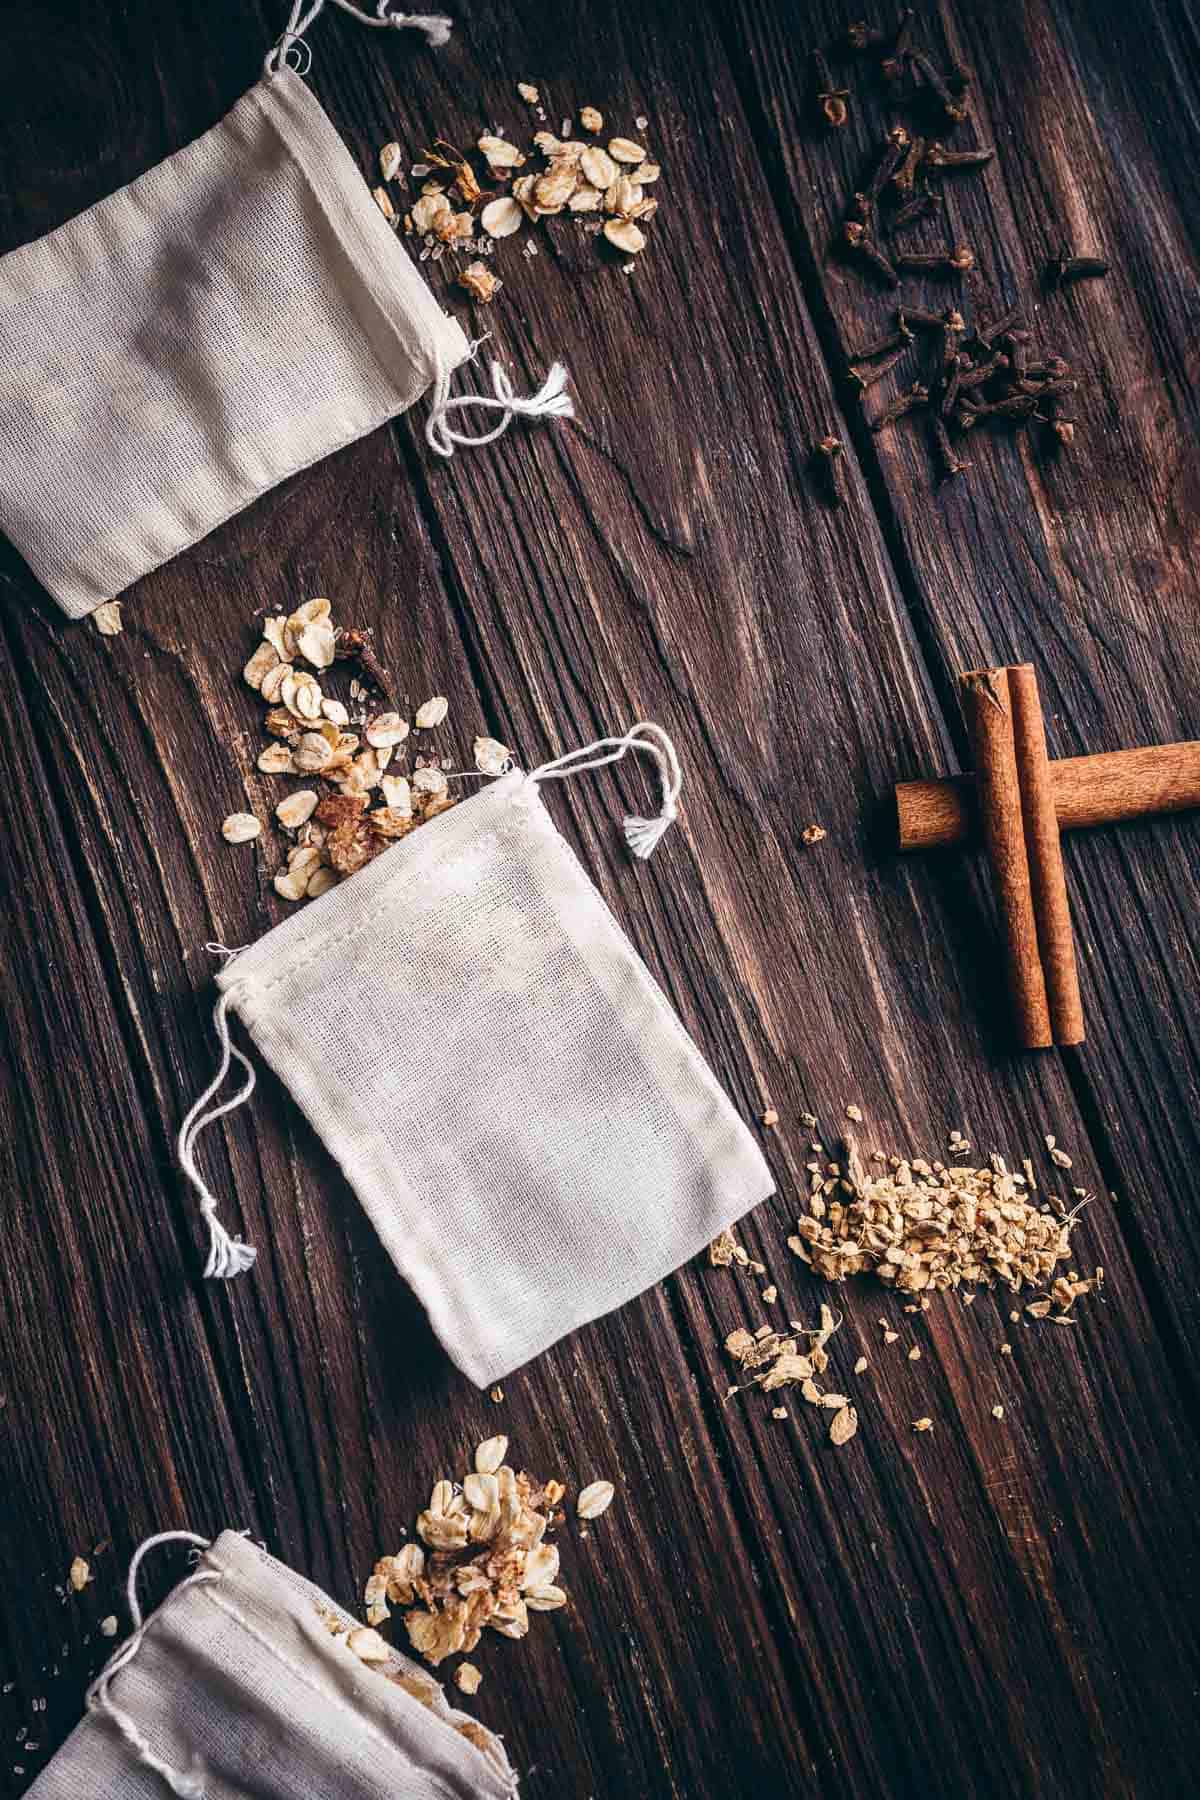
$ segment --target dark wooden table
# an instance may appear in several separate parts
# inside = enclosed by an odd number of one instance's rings
[[[529,1469],[617,1482],[618,1504],[563,1560],[572,1602],[517,1645],[488,1639],[477,1716],[503,1731],[530,1796],[1183,1795],[1197,1786],[1196,1375],[1200,841],[1194,816],[1081,835],[1066,844],[1090,1036],[1078,1052],[1009,1055],[988,885],[973,855],[897,861],[877,820],[895,779],[963,766],[957,670],[1027,657],[1038,665],[1056,755],[1200,736],[1196,403],[1200,116],[1196,20],[1184,6],[972,1],[929,10],[920,35],[977,70],[975,118],[959,135],[998,148],[982,179],[947,181],[947,228],[979,257],[962,297],[978,318],[1025,298],[1040,339],[1079,366],[1076,447],[1055,460],[1034,437],[978,434],[967,479],[936,487],[919,428],[872,437],[842,379],[846,351],[884,326],[892,300],[827,254],[888,115],[876,82],[856,69],[849,128],[823,137],[809,123],[806,53],[854,16],[824,3],[470,6],[443,53],[327,15],[314,32],[312,84],[358,155],[530,124],[514,82],[540,81],[551,120],[591,102],[627,131],[640,114],[665,170],[649,248],[629,279],[553,224],[535,261],[501,246],[502,296],[486,313],[437,290],[529,380],[564,353],[580,405],[573,427],[516,431],[489,452],[434,462],[414,415],[297,478],[129,594],[120,638],[62,622],[11,551],[3,550],[3,1253],[0,1257],[1,1788],[18,1794],[77,1718],[131,1547],[153,1529],[244,1525],[345,1601],[477,1438],[503,1428]],[[246,943],[278,918],[272,845],[231,852],[219,820],[278,791],[255,771],[260,706],[237,677],[258,615],[319,592],[375,637],[409,697],[448,694],[464,741],[486,729],[534,761],[637,716],[663,721],[687,763],[684,819],[649,866],[632,866],[612,830],[619,784],[597,779],[554,794],[552,809],[746,1117],[779,1109],[767,1147],[780,1187],[742,1232],[781,1290],[773,1309],[744,1272],[696,1264],[518,1373],[496,1407],[450,1368],[330,1160],[272,1078],[203,1155],[261,1260],[234,1285],[202,1284],[197,1218],[173,1168],[173,1131],[210,1065],[211,939]],[[785,1248],[809,1154],[808,1108],[830,1142],[851,1099],[883,1149],[935,1152],[960,1125],[978,1153],[1035,1154],[1052,1131],[1095,1201],[1077,1230],[1079,1262],[1108,1272],[1071,1331],[1010,1325],[1004,1299],[941,1299],[918,1318],[872,1287],[849,1290],[831,1369],[859,1406],[858,1439],[835,1451],[819,1415],[792,1398],[785,1423],[756,1392],[724,1404],[731,1328],[815,1311],[822,1292]],[[0,29],[0,247],[37,237],[209,127],[253,80],[284,9],[265,0],[9,0]],[[849,505],[831,511],[806,472],[807,447],[828,428],[847,440]],[[1111,259],[1111,277],[1050,297],[1039,277],[1064,238]],[[63,1595],[71,1556],[95,1548],[91,1587]],[[910,283],[907,297],[945,306],[953,290]]]

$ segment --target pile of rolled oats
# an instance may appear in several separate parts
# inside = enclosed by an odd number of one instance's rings
[[[363,632],[334,627],[329,599],[315,597],[290,614],[266,618],[262,640],[244,667],[243,678],[267,703],[264,725],[271,738],[256,760],[262,774],[319,779],[331,792],[304,785],[279,801],[274,819],[290,840],[286,868],[273,877],[276,893],[290,901],[318,897],[396,842],[455,804],[447,773],[456,766],[452,757],[418,754],[409,770],[406,747],[412,732],[431,733],[447,721],[448,701],[437,695],[418,708],[410,725],[387,699],[388,680]],[[475,738],[475,771],[487,775],[501,774],[509,763],[509,749],[488,736]],[[226,817],[221,830],[229,843],[247,843],[261,835],[262,823],[253,813],[237,812]],[[348,686],[348,704],[326,690],[338,663],[357,669]]]
[[[986,1168],[872,1154],[884,1168],[877,1176],[867,1177],[852,1139],[846,1138],[838,1161],[809,1161],[810,1191],[807,1208],[787,1246],[818,1274],[833,1282],[866,1272],[899,1291],[914,1294],[966,1285],[1041,1290],[1025,1309],[1034,1318],[1050,1317],[1057,1324],[1071,1324],[1070,1307],[1102,1282],[1103,1271],[1084,1279],[1073,1269],[1055,1273],[1071,1256],[1070,1235],[1079,1213],[1091,1197],[1082,1192],[1073,1208],[1039,1201],[1031,1163],[1026,1159],[1024,1173],[1009,1172],[1003,1158],[993,1152]],[[957,1130],[951,1137],[952,1154],[971,1147]]]
[[[573,136],[577,121],[565,116],[558,135],[546,129],[535,131],[526,150],[498,130],[480,135],[475,148],[476,163],[441,139],[411,166],[410,177],[421,185],[418,197],[406,210],[397,210],[389,184],[407,185],[400,144],[391,141],[380,150],[379,165],[384,184],[373,189],[376,202],[392,227],[421,240],[420,261],[439,262],[448,251],[476,259],[454,272],[457,283],[477,301],[489,302],[503,284],[489,266],[497,240],[517,234],[525,224],[566,213],[577,216],[581,231],[602,236],[619,256],[635,258],[646,246],[644,227],[657,211],[658,199],[645,191],[661,177],[661,168],[639,140],[617,134],[600,143],[605,121],[596,107],[583,106],[576,117],[582,137]],[[518,94],[545,119],[538,89],[530,83],[518,83]],[[528,236],[523,249],[526,257],[537,255],[536,241]],[[648,121],[639,117],[635,128],[641,132]]]
[[[378,1560],[364,1591],[367,1618],[372,1628],[388,1618],[393,1607],[411,1608],[403,1618],[412,1647],[435,1667],[450,1655],[475,1650],[485,1626],[510,1639],[526,1636],[531,1612],[554,1610],[566,1605],[567,1595],[557,1583],[560,1553],[545,1537],[563,1517],[555,1511],[566,1492],[560,1480],[539,1481],[505,1463],[509,1440],[501,1435],[482,1442],[474,1453],[474,1469],[458,1483],[445,1478],[435,1485],[428,1505],[415,1522],[420,1541]],[[594,1482],[581,1493],[576,1508],[581,1519],[593,1519],[607,1508],[614,1494],[610,1482]],[[474,1692],[480,1680],[472,1665],[462,1665],[455,1678],[462,1691]]]

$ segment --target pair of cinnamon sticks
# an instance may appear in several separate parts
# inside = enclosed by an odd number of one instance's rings
[[[962,677],[965,710],[974,748],[976,797],[981,829],[992,866],[1002,919],[1016,1027],[1022,1045],[1028,1049],[1081,1043],[1085,1034],[1054,792],[1034,667],[1023,665],[966,672]]]

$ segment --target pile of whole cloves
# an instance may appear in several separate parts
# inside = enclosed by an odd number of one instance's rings
[[[838,54],[873,61],[891,104],[904,109],[912,124],[895,124],[885,136],[869,180],[853,194],[838,240],[839,251],[857,268],[893,289],[908,275],[935,280],[958,281],[976,266],[972,248],[960,242],[932,252],[908,252],[901,242],[907,230],[938,212],[942,177],[983,170],[995,157],[991,147],[950,148],[945,140],[968,116],[972,74],[957,64],[944,72],[910,43],[915,15],[907,8],[891,33],[861,22],[851,26],[837,47]],[[892,331],[851,355],[848,378],[861,394],[902,361],[919,339],[932,343],[932,352],[920,376],[870,422],[876,432],[911,414],[927,415],[941,475],[954,476],[968,468],[955,443],[982,422],[1043,423],[1052,449],[1071,443],[1075,430],[1068,403],[1077,385],[1066,362],[1058,355],[1038,355],[1017,307],[990,325],[969,328],[957,306],[942,313],[901,306]],[[814,114],[825,129],[841,128],[849,118],[850,88],[835,85],[826,56],[818,50],[812,57]],[[814,461],[835,504],[845,497],[842,442],[830,432],[814,446]],[[1094,257],[1077,257],[1066,247],[1046,269],[1047,289],[1107,273],[1107,265]]]
[[[1073,442],[1074,428],[1069,401],[1078,386],[1065,360],[1057,355],[1032,356],[1032,333],[1023,327],[1020,307],[989,324],[969,328],[957,307],[940,314],[909,306],[897,310],[895,331],[861,349],[850,359],[849,376],[863,392],[900,361],[921,337],[933,345],[921,379],[901,391],[870,423],[876,433],[908,415],[927,414],[940,473],[945,478],[963,473],[969,465],[958,453],[955,441],[985,420],[1028,425],[1040,422],[1046,427],[1051,449]]]

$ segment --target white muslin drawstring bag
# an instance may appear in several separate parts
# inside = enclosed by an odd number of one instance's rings
[[[311,61],[304,37],[326,0],[296,1],[287,29],[267,59],[262,79],[205,135],[49,235],[0,258],[0,527],[67,615],[80,618],[195,542],[278,483],[405,411],[430,390],[429,443],[443,457],[460,444],[490,441],[518,415],[571,415],[565,371],[556,364],[541,392],[518,397],[503,369],[494,370],[492,394],[449,396],[452,371],[475,353],[457,322],[443,312],[379,208],[342,139],[301,76]],[[422,30],[433,44],[446,42],[449,20],[393,13],[384,0],[373,17],[346,0],[332,2],[364,25]],[[474,439],[449,421],[464,406],[497,415],[493,428]]]
[[[235,1531],[225,1531],[212,1543],[189,1532],[163,1532],[143,1543],[130,1566],[128,1600],[134,1632],[115,1652],[88,1692],[86,1716],[29,1789],[29,1800],[160,1800],[168,1794],[199,1800],[437,1800],[509,1800],[518,1784],[499,1739],[449,1704],[439,1684],[390,1646],[385,1660],[364,1663],[350,1646],[357,1622],[316,1587]],[[193,1571],[145,1621],[135,1585],[145,1552],[169,1542],[188,1542],[201,1552]]]
[[[227,1233],[197,1162],[197,1138],[203,1127],[247,1098],[255,1082],[251,1062],[230,1042],[228,1012],[234,1010],[338,1161],[397,1267],[416,1292],[452,1359],[482,1388],[514,1370],[576,1327],[608,1312],[672,1272],[774,1189],[757,1144],[548,813],[543,786],[637,752],[658,762],[664,798],[657,818],[624,821],[634,854],[648,857],[676,813],[681,777],[671,740],[654,725],[643,724],[527,773],[515,769],[417,829],[362,870],[230,958],[220,972],[216,1022],[223,1052],[217,1075],[183,1122],[181,1164],[198,1191],[211,1236],[207,1275],[228,1276],[249,1266],[255,1251]],[[213,1104],[235,1058],[244,1073],[231,1099]]]

